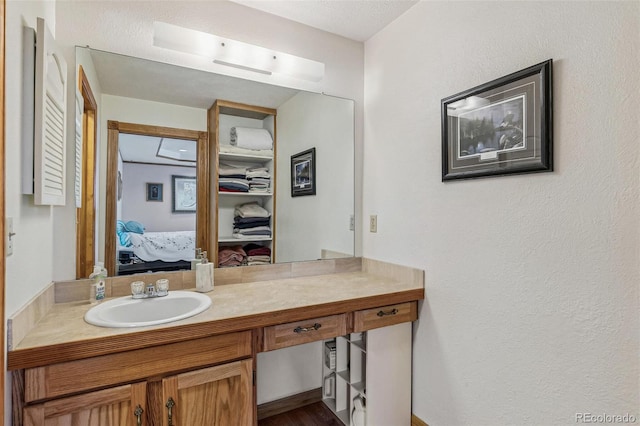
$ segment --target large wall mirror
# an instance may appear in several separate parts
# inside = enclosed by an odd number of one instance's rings
[[[96,259],[106,262],[110,275],[189,269],[197,246],[211,252],[221,248],[244,249],[245,257],[225,250],[229,266],[251,264],[292,262],[354,255],[354,103],[350,100],[296,90],[82,47],[77,47],[76,61],[88,78],[97,106],[97,149],[95,248]],[[212,124],[210,110],[217,100],[276,111],[266,127],[274,140],[273,159],[267,162],[254,160],[254,155],[219,155],[215,139],[211,133]],[[258,238],[239,230],[237,241],[222,241],[223,234],[210,231],[218,225],[211,221],[220,221],[219,227],[254,226],[234,217],[235,207],[252,202],[266,208],[271,216],[267,221],[255,219],[258,225],[270,227],[274,234]],[[228,188],[220,192],[219,171],[230,167],[254,172],[255,192],[230,194]],[[235,121],[219,119],[219,145],[230,144],[230,128],[257,128],[255,117],[242,117]],[[313,180],[314,193],[293,191],[291,187],[304,187],[306,180]],[[307,157],[299,154],[313,151],[313,171],[305,168]],[[268,169],[256,175],[253,170],[260,167]]]

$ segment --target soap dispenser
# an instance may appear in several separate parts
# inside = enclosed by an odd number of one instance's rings
[[[107,272],[104,268],[102,262],[98,262],[94,267],[93,273],[88,277],[91,279],[90,298],[90,303],[94,304],[101,302],[105,298],[106,288],[105,282],[107,274]]]
[[[214,286],[214,272],[213,263],[209,262],[207,258],[207,254],[205,250],[201,255],[201,262],[196,265],[196,291],[203,293],[209,292],[213,290]]]

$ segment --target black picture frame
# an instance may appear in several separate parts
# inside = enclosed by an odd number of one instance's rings
[[[441,100],[442,150],[442,181],[502,175],[553,171],[552,86],[552,59],[543,62]]]
[[[163,201],[163,183],[146,183],[146,201],[150,201],[161,202]]]
[[[316,195],[316,161],[315,157],[316,151],[315,147],[314,147],[291,156],[291,197],[312,195]]]
[[[172,175],[172,213],[195,213],[197,208],[197,190],[196,177],[192,176],[188,176]]]

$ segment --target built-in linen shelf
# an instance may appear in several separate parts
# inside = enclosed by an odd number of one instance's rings
[[[344,370],[342,371],[338,371],[337,374],[339,376],[348,383],[350,382],[349,370]]]
[[[351,385],[352,387],[356,392],[366,398],[365,389],[366,386],[364,382],[360,382],[352,384]]]
[[[242,162],[265,163],[273,160],[273,156],[266,156],[246,154],[225,153],[219,152],[219,159],[222,161],[237,161]]]
[[[235,238],[231,236],[226,236],[224,237],[220,237],[218,240],[219,243],[246,243],[255,242],[268,241],[272,241],[272,237],[262,237],[258,236],[249,238]]]
[[[245,197],[270,197],[274,194],[270,193],[254,192],[230,192],[220,191],[218,192],[219,196]]]

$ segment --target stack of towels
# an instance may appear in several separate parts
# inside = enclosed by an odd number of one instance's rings
[[[256,202],[251,202],[236,206],[234,213],[234,222],[233,237],[240,239],[249,239],[257,237],[271,237],[270,218],[270,213]]]
[[[271,262],[271,249],[254,243],[250,243],[243,246],[238,245],[232,246],[223,246],[219,247],[218,256],[218,261],[219,267],[224,267],[261,265],[270,264]]]
[[[246,259],[247,255],[241,246],[237,246],[223,247],[219,247],[218,254],[218,263],[219,267],[224,267],[241,266],[246,264]]]
[[[219,192],[251,192],[270,193],[271,175],[268,168],[260,166],[254,166],[238,165],[225,163],[221,163],[219,167]]]
[[[247,265],[263,265],[271,263],[271,249],[267,247],[258,245],[259,244],[251,243],[244,246],[243,245],[243,249],[247,255],[246,262],[247,260]]]
[[[268,130],[259,128],[232,127],[230,133],[231,145],[240,148],[255,150],[273,150],[273,140],[271,135]]]

